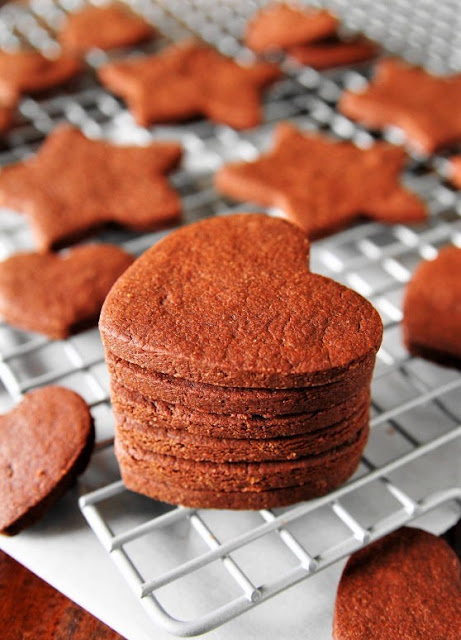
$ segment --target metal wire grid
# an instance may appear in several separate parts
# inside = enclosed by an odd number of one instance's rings
[[[461,197],[444,182],[445,159],[441,156],[428,158],[414,157],[405,179],[410,186],[428,200],[432,216],[428,223],[414,228],[364,223],[313,246],[312,269],[346,283],[373,301],[383,316],[385,332],[374,381],[372,435],[360,468],[351,482],[325,497],[283,510],[265,510],[255,513],[222,513],[166,507],[151,501],[135,525],[124,526],[121,505],[138,504],[139,497],[127,492],[120,481],[81,497],[82,512],[153,619],[176,635],[193,635],[214,628],[324,568],[355,549],[444,502],[461,498],[460,487],[413,496],[398,479],[398,472],[457,439],[461,434],[460,376],[456,373],[408,356],[401,346],[399,331],[401,290],[420,258],[434,258],[439,247],[449,243],[461,244]],[[36,143],[62,119],[81,127],[87,135],[104,135],[120,141],[178,137],[186,148],[185,168],[173,177],[182,196],[186,221],[236,210],[253,210],[250,206],[235,207],[217,196],[211,185],[211,173],[225,161],[255,157],[268,143],[273,122],[287,118],[307,129],[323,130],[365,146],[377,138],[335,112],[335,103],[344,86],[358,87],[369,75],[366,67],[320,74],[309,69],[294,69],[287,65],[288,77],[270,92],[266,103],[267,125],[245,133],[205,122],[146,130],[136,127],[120,103],[96,84],[90,74],[58,94],[21,101],[22,123],[11,132],[0,155],[1,165],[24,158],[34,150]],[[97,330],[91,330],[65,341],[54,342],[1,325],[0,330],[0,377],[13,402],[33,387],[53,383],[65,384],[81,393],[90,405],[96,420],[98,447],[110,445],[112,432],[107,373]],[[184,34],[185,26],[231,54],[242,53],[239,37],[248,12],[254,10],[254,3],[168,2],[144,2],[132,3],[173,39]],[[170,585],[176,589],[183,580],[217,563],[238,587],[238,593],[203,614],[194,614],[186,621],[162,607],[162,591]],[[76,3],[35,2],[24,19],[16,7],[1,12],[0,46],[14,46],[24,40],[47,48],[64,9],[71,9]],[[260,581],[247,568],[244,551],[256,544],[258,552],[273,535],[289,555],[271,579]],[[0,252],[3,256],[31,245],[27,230],[18,216],[4,214],[1,221]],[[118,242],[134,253],[140,253],[164,234],[137,235],[121,232],[106,232],[100,239]],[[387,511],[376,516],[371,500],[364,503],[367,516],[358,516],[352,507],[355,496],[378,485]],[[160,571],[163,548],[157,548],[158,539],[166,546],[165,534],[173,538],[177,555],[175,564]],[[384,34],[391,31],[381,8],[368,16],[367,29]],[[348,13],[350,26],[360,26],[370,2],[361,1]],[[149,539],[149,557],[154,553],[157,569],[149,574],[146,554],[136,555],[136,544]],[[438,48],[435,57],[452,69],[458,50],[453,43],[447,56]],[[389,437],[398,442],[393,455],[381,456],[379,439]],[[414,428],[421,412],[432,417],[431,427],[425,432]],[[411,14],[411,2],[396,2],[400,17]],[[184,558],[184,536],[195,540],[190,557]],[[327,529],[314,526],[320,515],[330,521]],[[390,129],[383,137],[399,142],[399,133]],[[104,55],[88,61],[96,66],[105,59]],[[348,3],[331,3],[340,13]],[[306,531],[313,532],[308,545],[302,538]],[[180,9],[181,25],[173,16]]]

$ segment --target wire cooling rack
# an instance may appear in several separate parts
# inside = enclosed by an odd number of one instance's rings
[[[412,158],[403,180],[427,201],[432,215],[427,223],[414,227],[362,223],[312,246],[312,270],[335,278],[369,298],[380,311],[386,328],[374,378],[370,442],[354,479],[328,496],[281,510],[237,512],[174,508],[130,493],[119,480],[83,495],[79,502],[86,519],[154,621],[176,635],[193,635],[212,629],[316,573],[365,544],[447,501],[461,501],[460,484],[438,490],[431,457],[461,440],[461,378],[458,373],[409,356],[401,345],[400,328],[402,291],[418,261],[435,257],[440,246],[461,244],[461,197],[445,182],[446,161],[444,155]],[[185,222],[239,210],[255,210],[251,205],[235,206],[219,197],[212,188],[212,173],[227,160],[251,159],[269,145],[273,123],[286,118],[305,129],[320,130],[366,147],[378,137],[344,118],[334,108],[344,87],[359,87],[370,75],[369,65],[320,73],[283,62],[288,76],[267,93],[265,125],[243,133],[202,121],[172,127],[138,128],[121,103],[96,83],[92,69],[119,53],[94,52],[88,56],[88,72],[61,91],[22,99],[18,121],[0,147],[0,165],[26,158],[49,131],[64,120],[80,127],[88,136],[102,136],[121,142],[171,138],[181,140],[186,151],[183,168],[172,177],[183,201]],[[55,382],[77,390],[88,401],[96,422],[98,450],[112,457],[113,426],[108,391],[108,378],[97,328],[63,341],[53,341],[0,324],[0,377],[12,404],[31,388]],[[384,3],[338,0],[325,3],[344,18],[347,28],[361,30],[415,62],[422,62],[435,72],[461,70],[460,12],[456,2],[414,2],[402,0]],[[230,55],[248,56],[240,40],[245,21],[260,3],[243,2],[133,0],[130,5],[158,26],[164,38],[143,48],[144,52],[161,47],[167,41],[195,33]],[[42,50],[55,46],[54,33],[67,12],[84,3],[76,1],[36,0],[27,8],[11,5],[0,10],[0,48],[15,48],[25,41]],[[0,222],[0,257],[32,246],[27,227],[18,215],[2,211]],[[97,240],[116,242],[137,255],[157,241],[163,233],[142,235],[112,230],[100,235]],[[171,590],[178,595],[178,611],[166,610],[162,597]],[[390,128],[383,137],[394,142],[402,141],[399,132]],[[201,593],[200,605],[195,606],[195,594]]]

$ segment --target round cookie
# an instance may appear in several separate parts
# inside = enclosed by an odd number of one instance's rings
[[[72,484],[88,463],[94,442],[94,429],[92,417],[84,400],[74,392],[61,387],[49,386],[28,393],[17,407],[0,418],[0,532],[9,535],[13,535],[36,522]]]
[[[177,230],[142,255],[117,282],[106,299],[101,315],[100,328],[105,348],[121,358],[170,376],[231,387],[292,388],[327,384],[347,376],[350,367],[376,353],[382,339],[382,324],[378,314],[371,304],[355,292],[332,280],[308,271],[309,243],[304,234],[286,221],[255,214],[243,214],[209,219]]]
[[[375,542],[352,555],[344,569],[338,589],[335,608],[333,631],[334,640],[459,640],[461,627],[461,567],[456,555],[446,542],[422,530],[404,527]]]

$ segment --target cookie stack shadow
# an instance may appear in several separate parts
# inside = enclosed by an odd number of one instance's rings
[[[111,380],[111,394],[116,423],[116,453],[124,482],[129,489],[168,502],[193,507],[259,509],[281,506],[323,495],[346,481],[357,467],[369,433],[370,383],[382,326],[372,306],[355,293],[328,279],[309,273],[303,266],[301,278],[308,280],[309,290],[327,287],[326,298],[351,295],[346,306],[365,305],[375,335],[355,359],[347,355],[339,367],[334,345],[330,347],[332,362],[330,368],[322,367],[299,376],[281,371],[274,362],[255,376],[234,366],[221,376],[217,374],[216,361],[178,358],[173,345],[172,352],[146,351],[147,337],[138,330],[150,301],[146,291],[152,292],[155,287],[145,273],[158,252],[174,253],[182,245],[187,256],[187,234],[196,233],[191,225],[175,249],[174,234],[142,257],[135,268],[113,290],[105,306],[100,323]],[[248,225],[249,243],[253,233],[278,234],[299,245],[304,241],[302,233],[287,223],[258,216],[237,216],[213,224],[232,235],[240,241]],[[177,327],[189,312],[177,308],[178,318],[164,309],[166,292],[162,289],[163,304],[158,314],[168,314]],[[190,325],[190,333],[184,333],[187,340],[217,340],[211,328],[208,336],[194,336],[194,325]],[[179,332],[168,325],[165,341],[176,340]],[[228,360],[234,365],[236,357],[231,348],[219,368],[224,369]],[[169,282],[167,298],[169,302],[175,299],[175,289]],[[354,319],[344,331],[355,332],[360,324]],[[160,320],[153,316],[150,329],[157,333]],[[197,298],[206,307],[205,292]],[[290,328],[282,332],[290,341]],[[181,307],[187,304],[181,292]],[[247,325],[246,341],[252,329]],[[295,309],[291,318],[298,317]]]

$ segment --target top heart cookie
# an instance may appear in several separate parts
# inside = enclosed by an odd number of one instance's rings
[[[343,572],[338,590],[335,611],[333,634],[334,640],[459,640],[461,631],[461,583],[460,564],[455,554],[444,541],[422,530],[404,527],[352,555]]]
[[[241,214],[206,220],[183,228],[171,234],[136,261],[117,282],[106,299],[101,315],[100,328],[106,350],[131,362],[165,374],[218,385],[275,388],[302,387],[327,383],[340,378],[349,370],[377,351],[382,337],[382,324],[378,314],[369,302],[356,293],[330,279],[308,272],[309,243],[302,231],[285,221],[260,214],[247,215]]]

